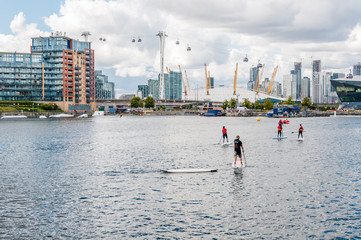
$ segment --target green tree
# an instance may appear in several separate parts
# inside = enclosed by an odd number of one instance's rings
[[[154,98],[153,98],[150,96],[148,96],[145,100],[145,108],[154,108],[155,104],[155,102]]]
[[[294,101],[293,101],[291,96],[287,97],[289,98],[283,103],[289,105],[293,105],[294,103]]]
[[[264,103],[264,107],[268,110],[274,109],[273,108],[273,104],[270,99],[267,98]]]
[[[130,107],[134,108],[143,107],[143,102],[141,98],[139,97],[134,97],[131,99],[130,106]]]
[[[235,109],[237,105],[237,101],[233,98],[232,98],[229,103],[230,108]]]
[[[229,102],[226,100],[225,100],[222,105],[222,107],[225,111],[227,108],[228,106],[229,108]]]
[[[255,107],[255,109],[263,109],[263,104],[259,102],[261,101],[257,100],[254,105]]]
[[[301,105],[304,106],[310,107],[311,106],[311,102],[309,98],[307,97],[305,97],[302,102]]]
[[[246,98],[242,104],[243,107],[248,107],[246,108],[251,109],[251,102],[247,99]]]

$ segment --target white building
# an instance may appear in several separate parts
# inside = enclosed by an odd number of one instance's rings
[[[296,99],[296,86],[297,88],[296,75],[294,74],[288,74],[283,76],[283,97],[287,99],[287,98],[291,96],[292,99]]]

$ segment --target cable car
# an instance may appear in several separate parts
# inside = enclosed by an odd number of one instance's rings
[[[191,51],[191,48],[188,43],[187,51]]]
[[[141,42],[142,41],[140,37],[138,37],[138,42]]]
[[[176,45],[179,45],[180,43],[181,42],[177,39],[176,41]]]
[[[107,41],[106,40],[103,36],[103,41]]]
[[[101,41],[104,39],[101,37],[98,39]]]
[[[133,37],[132,42],[135,43],[135,38],[134,39]]]
[[[244,56],[243,62],[248,62],[247,54],[245,58]]]

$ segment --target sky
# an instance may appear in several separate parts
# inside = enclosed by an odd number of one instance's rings
[[[138,84],[146,84],[148,79],[156,79],[160,70],[159,47],[159,38],[155,35],[160,31],[165,31],[167,35],[165,46],[165,65],[178,72],[178,64],[186,70],[191,88],[205,87],[205,76],[204,63],[215,80],[215,85],[232,86],[237,62],[238,64],[238,85],[245,86],[249,80],[250,68],[260,63],[265,64],[264,77],[271,77],[274,67],[279,66],[275,81],[282,82],[283,75],[288,74],[293,67],[294,62],[302,62],[303,68],[302,76],[311,77],[311,64],[313,60],[321,60],[322,70],[326,71],[348,73],[352,66],[361,61],[361,0],[305,0],[301,1],[285,0],[187,0],[177,1],[155,0],[26,0],[0,0],[0,52],[30,52],[31,37],[42,36],[49,36],[51,32],[59,31],[65,32],[68,37],[82,40],[81,33],[88,30],[91,34],[89,38],[95,51],[95,68],[103,71],[115,85],[117,93],[135,93]],[[246,64],[242,59],[247,55],[249,60]],[[189,45],[192,51],[185,51]],[[175,44],[178,39],[181,45]],[[107,38],[100,42],[99,38]],[[132,43],[134,37],[136,42]]]

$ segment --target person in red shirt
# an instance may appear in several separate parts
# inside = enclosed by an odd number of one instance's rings
[[[282,137],[282,129],[281,125],[278,125],[278,133],[277,137]]]
[[[298,138],[300,138],[300,135],[303,139],[303,127],[300,123],[299,133],[298,134]]]
[[[228,139],[227,130],[224,125],[222,130],[223,138],[223,144],[225,140],[225,137],[227,139],[227,143],[228,143]]]

